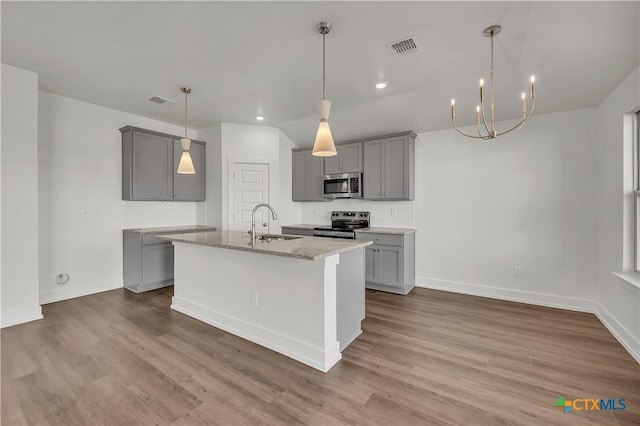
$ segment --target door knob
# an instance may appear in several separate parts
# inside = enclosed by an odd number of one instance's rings
[[[267,223],[263,223],[263,227],[267,227],[269,225]]]

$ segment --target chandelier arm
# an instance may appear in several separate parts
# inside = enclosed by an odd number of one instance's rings
[[[527,115],[517,124],[513,127],[509,129],[502,132],[496,134],[496,136],[503,136],[509,134],[513,134],[519,130],[525,123],[528,119],[529,117],[532,113],[535,107],[535,99],[534,97],[531,108]]]
[[[492,134],[491,133],[487,124],[484,112],[484,105],[482,100],[480,103],[481,116],[482,120],[482,121],[486,130],[488,135]]]
[[[470,135],[461,131],[456,125],[455,122],[456,121],[452,119],[452,124],[454,129],[459,133],[467,137],[468,137],[476,139],[485,139],[483,140],[489,139],[486,137],[481,135],[479,136]]]

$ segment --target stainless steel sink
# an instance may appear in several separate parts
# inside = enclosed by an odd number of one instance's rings
[[[277,234],[262,234],[257,237],[258,240],[268,242],[275,240],[291,240],[303,238],[300,236],[283,235]]]

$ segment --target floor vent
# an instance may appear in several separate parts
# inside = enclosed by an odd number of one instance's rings
[[[159,96],[153,95],[155,96],[150,97],[148,100],[158,104],[171,103],[175,103],[175,101],[170,99]]]
[[[395,56],[407,56],[418,53],[422,50],[415,36],[412,36],[390,43],[387,45],[394,55]]]

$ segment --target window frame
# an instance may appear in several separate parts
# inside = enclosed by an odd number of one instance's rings
[[[634,224],[633,228],[634,236],[633,241],[634,257],[633,255],[634,262],[633,271],[636,276],[640,277],[640,110],[633,113],[633,190],[634,196],[633,218]]]

